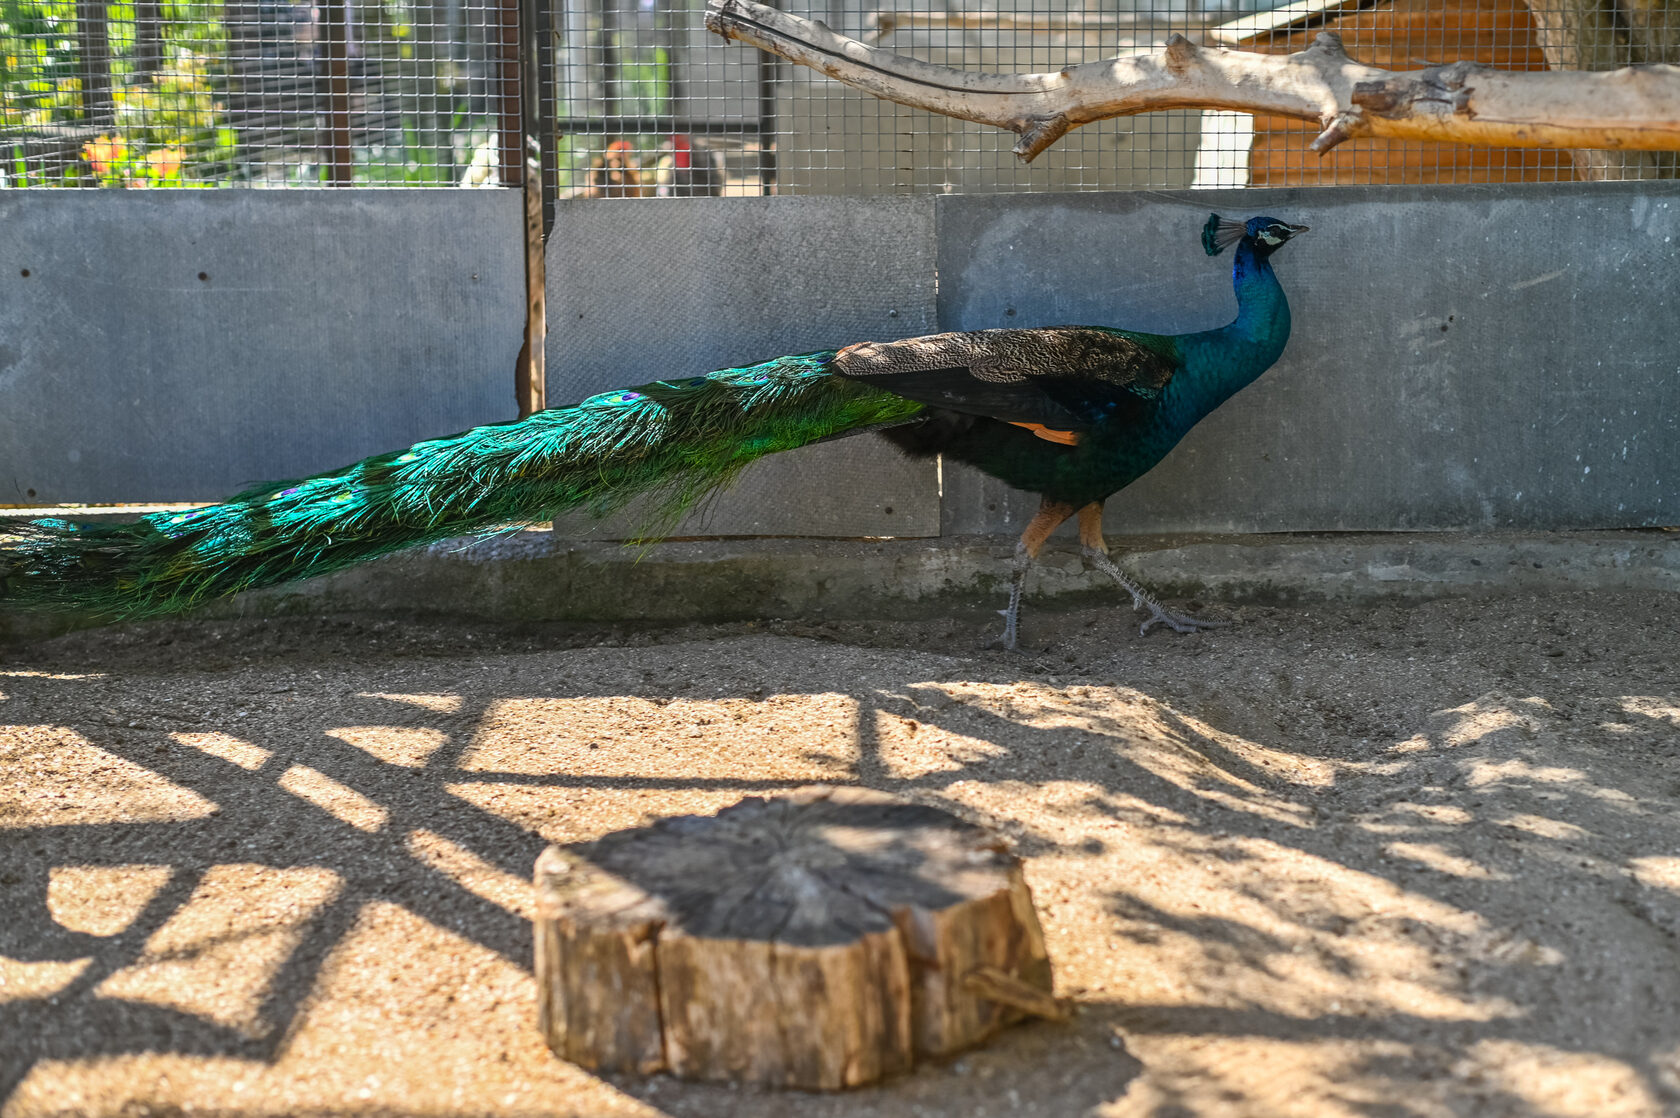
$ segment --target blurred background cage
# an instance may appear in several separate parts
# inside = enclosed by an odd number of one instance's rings
[[[518,178],[520,0],[0,0],[0,184],[7,186],[490,186]],[[1226,112],[1170,111],[1077,128],[1029,166],[1011,155],[1013,134],[883,102],[704,30],[702,0],[543,0],[529,40],[540,49],[548,189],[562,198],[1128,189],[1202,186],[1546,181],[1674,176],[1674,154],[1537,151],[1355,139],[1322,159],[1306,150],[1314,125]],[[1355,57],[1384,68],[1413,69],[1463,58],[1514,69],[1589,68],[1680,60],[1680,0],[1428,0],[1300,0],[1275,9],[1251,0],[1024,0],[1012,5],[976,0],[782,0],[781,6],[861,40],[947,66],[995,72],[1044,71],[1155,48],[1173,31],[1212,44],[1273,53],[1302,49],[1320,29],[1338,31]]]
[[[496,181],[497,128],[510,100],[518,112],[518,4],[491,0],[0,0],[0,180],[11,186],[165,186],[452,185]]]

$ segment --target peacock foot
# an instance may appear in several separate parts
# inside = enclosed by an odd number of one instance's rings
[[[1140,627],[1139,634],[1144,636],[1155,626],[1164,625],[1179,633],[1190,633],[1229,626],[1229,621],[1202,619],[1169,611],[1145,589],[1122,572],[1106,553],[1098,548],[1088,546],[1083,549],[1086,559],[1117,582],[1132,597],[1134,611],[1147,608],[1151,615]]]
[[[1155,625],[1164,625],[1179,633],[1191,633],[1230,626],[1230,621],[1198,618],[1183,614],[1174,613],[1166,609],[1157,601],[1144,595],[1142,601],[1134,601],[1134,609],[1147,605],[1152,614],[1140,627],[1140,635],[1146,635]]]
[[[985,647],[1001,644],[1004,651],[1018,652],[1018,622],[1023,593],[1026,572],[1032,561],[1032,553],[1024,540],[1017,543],[1012,566],[1009,603],[1005,609],[998,611],[1005,621],[1004,630],[1000,638],[988,643]]]
[[[1005,620],[1004,631],[1000,636],[988,642],[984,647],[988,648],[1001,646],[1002,650],[1010,652],[1018,652],[1018,609],[1004,609],[997,611]]]

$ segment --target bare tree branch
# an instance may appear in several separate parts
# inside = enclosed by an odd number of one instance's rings
[[[707,27],[724,37],[754,45],[886,100],[1015,131],[1015,153],[1029,162],[1073,127],[1103,119],[1167,109],[1212,108],[1316,120],[1324,130],[1309,146],[1320,154],[1355,136],[1515,147],[1680,150],[1680,66],[1654,65],[1598,73],[1499,71],[1467,61],[1401,73],[1370,67],[1348,58],[1337,35],[1322,33],[1308,50],[1285,56],[1200,47],[1175,34],[1160,53],[1111,58],[1054,73],[992,75],[928,64],[839,35],[825,26],[749,0],[708,0]]]

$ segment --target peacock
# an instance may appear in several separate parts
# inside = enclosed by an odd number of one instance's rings
[[[1233,245],[1237,317],[1219,329],[1171,336],[1088,325],[955,332],[778,357],[760,363],[602,393],[572,405],[426,442],[307,478],[263,484],[209,507],[149,514],[128,525],[36,519],[0,532],[0,608],[71,611],[110,621],[177,613],[207,600],[337,570],[407,547],[584,509],[600,516],[637,497],[650,498],[650,538],[764,455],[865,431],[879,431],[910,456],[946,455],[1042,498],[1016,547],[1001,644],[1015,650],[1025,575],[1053,530],[1075,515],[1083,554],[1150,613],[1142,625],[1192,633],[1217,623],[1171,612],[1111,561],[1100,528],[1103,501],[1153,468],[1192,427],[1278,360],[1290,335],[1290,311],[1269,257],[1306,227],[1263,216],[1236,223],[1214,214],[1201,230],[1210,257]]]

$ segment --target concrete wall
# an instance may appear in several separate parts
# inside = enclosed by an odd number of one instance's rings
[[[575,203],[562,207],[550,254],[550,400],[558,404],[606,388],[814,348],[953,328],[1093,322],[1178,332],[1218,323],[1232,312],[1227,260],[1205,258],[1195,240],[1209,208],[1240,216],[1264,211],[1315,227],[1276,258],[1295,311],[1296,333],[1280,364],[1199,428],[1157,471],[1109,503],[1114,531],[1627,527],[1678,522],[1675,463],[1680,461],[1680,347],[1671,334],[1680,261],[1680,186],[1633,183],[1529,188],[1394,188],[990,197],[705,199]],[[210,499],[257,480],[314,472],[427,437],[509,417],[522,302],[517,200],[511,192],[39,192],[0,193],[0,504]],[[909,465],[873,440],[850,440],[767,461],[688,534],[924,535],[1017,531],[1037,501],[955,468]]]
[[[574,401],[607,389],[756,362],[779,355],[839,347],[857,339],[910,337],[935,331],[934,200],[929,197],[773,197],[562,202],[549,245],[547,388],[550,403]],[[933,463],[908,461],[877,437],[867,436],[804,448],[750,466],[739,483],[677,529],[676,535],[931,536],[940,533],[937,470]],[[562,534],[581,537],[633,535],[642,524],[633,511],[603,524],[580,517],[562,523]]]
[[[1680,347],[1674,332],[1680,276],[1680,184],[1631,183],[1517,187],[1335,188],[939,199],[940,327],[953,330],[1079,321],[1175,332],[1218,326],[1234,313],[1227,258],[1207,259],[1197,241],[1209,210],[1242,217],[1265,213],[1314,227],[1273,260],[1294,312],[1293,339],[1278,365],[1197,428],[1160,467],[1106,505],[1111,530],[1135,532],[1610,528],[1680,523]],[[945,471],[945,531],[997,532],[1030,516],[1037,502],[964,470]]]
[[[519,198],[502,191],[38,191],[0,191],[0,504],[207,500],[256,482],[325,470],[422,439],[514,416],[511,373],[520,344],[522,293]]]

